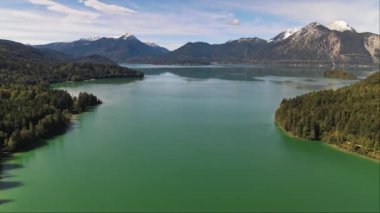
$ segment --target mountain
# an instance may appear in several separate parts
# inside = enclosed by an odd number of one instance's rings
[[[44,48],[36,48],[19,43],[8,40],[0,40],[0,64],[6,62],[7,60],[18,61],[21,63],[47,63],[45,64],[54,63],[59,63],[82,62],[90,63],[111,64],[116,64],[115,62],[103,56],[95,55],[86,56],[82,57],[73,57],[72,55],[68,55],[64,53],[55,50]]]
[[[342,32],[346,31],[350,31],[355,32],[357,31],[346,23],[347,22],[341,21],[334,21],[330,23],[326,26],[331,30],[334,30]]]
[[[48,49],[40,49],[7,40],[0,40],[0,87],[6,85],[13,84],[30,85],[68,81],[77,81],[102,78],[131,77],[143,77],[143,73],[119,66],[111,60],[102,56],[95,55],[76,58],[54,50]]]
[[[266,40],[254,37],[256,38],[243,38],[236,40],[231,40],[223,44],[210,44],[203,42],[190,42],[179,48],[173,51],[161,56],[151,58],[135,59],[129,61],[137,63],[140,62],[148,63],[169,64],[207,64],[215,62],[216,63],[239,63],[243,60],[247,60],[254,52],[259,50],[267,45],[268,42]]]
[[[37,45],[34,47],[41,48],[46,48],[55,50],[60,51],[66,54],[72,55],[76,57],[80,57],[92,55],[98,55],[106,57],[110,59],[119,63],[126,62],[131,58],[138,57],[147,57],[163,55],[169,51],[164,48],[157,45],[150,45],[143,42],[136,38],[134,35],[128,33],[118,38],[95,37],[87,39],[81,39],[76,41],[70,42],[62,42],[54,43],[43,45]]]
[[[145,44],[165,54],[165,53],[169,52],[169,50],[165,48],[160,46],[157,44],[153,42],[144,42]]]
[[[244,38],[237,40],[229,41],[223,44],[210,44],[202,42],[188,43],[177,49],[162,56],[136,59],[132,62],[146,63],[169,64],[199,64],[222,63],[269,63],[292,64],[305,64],[343,66],[356,66],[360,65],[371,66],[378,65],[380,60],[380,36],[372,33],[359,33],[353,28],[343,21],[334,21],[327,26],[314,22],[309,24],[301,29],[290,29],[280,33],[268,41],[258,38]]]
[[[290,36],[297,32],[299,30],[297,29],[289,29],[287,30],[283,32],[282,32],[270,40],[268,41],[271,42],[279,42],[286,39]]]
[[[37,49],[30,46],[23,45],[23,44],[7,40],[0,40],[0,64],[4,63],[9,60],[9,61],[30,62],[40,62],[40,63],[44,62],[48,63],[54,61],[58,62],[59,61],[64,61],[69,59],[72,57],[60,52],[49,49]]]
[[[321,64],[344,65],[372,65],[377,64],[380,51],[380,47],[378,45],[379,36],[371,33],[358,33],[353,29],[343,30],[340,28],[338,29],[342,31],[332,30],[318,23],[314,22],[306,26],[282,41],[269,43],[267,47],[256,53],[251,57],[255,60],[262,61],[267,61],[287,63],[306,63]]]
[[[203,42],[190,42],[172,52],[153,43],[145,43],[140,41],[133,35],[128,33],[118,38],[104,38],[95,37],[87,39],[81,39],[73,42],[65,43],[53,43],[45,45],[39,45],[38,48],[50,49],[62,52],[67,55],[72,55],[76,57],[80,57],[92,55],[100,55],[111,59],[116,62],[167,64],[200,64],[223,63],[269,63],[299,65],[306,64],[340,66],[377,66],[380,62],[380,36],[372,33],[359,33],[344,21],[334,21],[325,26],[315,22],[311,23],[300,29],[290,29],[280,33],[268,41],[256,37],[250,38],[243,38],[236,40],[231,40],[222,44],[210,44]]]

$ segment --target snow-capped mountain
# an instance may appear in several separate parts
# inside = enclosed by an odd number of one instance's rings
[[[292,28],[287,30],[283,32],[282,32],[270,40],[268,41],[271,42],[278,42],[286,39],[298,31],[298,29]]]
[[[134,35],[130,33],[127,33],[125,34],[120,37],[119,38],[119,39],[126,40],[137,40],[137,39]]]
[[[380,62],[380,36],[372,33],[359,33],[353,28],[343,21],[335,21],[325,26],[316,22],[311,23],[299,29],[290,29],[282,32],[269,41],[255,37],[232,40],[222,44],[210,44],[203,42],[190,42],[179,48],[170,52],[154,43],[146,42],[142,42],[133,35],[128,33],[119,37],[90,39],[82,40],[66,43],[55,43],[36,46],[42,48],[48,48],[60,51],[70,55],[79,56],[86,56],[95,54],[107,57],[117,62],[153,63],[160,64],[179,64],[183,63],[196,64],[206,64],[215,62],[220,63],[274,63],[297,64],[338,65],[342,64],[347,65],[378,65]]]
[[[70,42],[61,42],[48,44],[35,46],[41,48],[47,48],[60,51],[64,53],[78,57],[93,55],[99,55],[107,57],[117,62],[124,62],[128,61],[128,59],[136,57],[149,57],[163,55],[169,51],[165,48],[161,47],[156,44],[154,45],[151,44],[149,45],[137,39],[134,35],[130,33],[123,34],[125,35],[114,37],[97,37],[97,36],[86,39],[81,39],[76,41]]]
[[[356,32],[356,30],[350,26],[345,22],[340,20],[336,21],[334,21],[328,24],[327,27],[328,28],[331,30],[332,30],[341,31],[339,32],[349,31]]]
[[[379,63],[380,54],[380,50],[379,46],[380,36],[372,33],[358,33],[347,24],[339,24],[340,28],[334,27],[333,30],[317,22],[313,22],[298,30],[292,29],[282,32],[273,38],[270,42],[257,38],[244,38],[227,42],[223,44],[210,44],[202,42],[188,43],[166,55],[144,61],[151,63],[168,63],[175,64],[188,63],[195,64],[197,63],[204,64],[216,62],[219,63],[270,63],[293,64],[337,65],[375,65]]]
[[[359,65],[357,64],[370,65],[378,63],[377,56],[380,52],[380,48],[374,46],[372,41],[375,37],[379,39],[379,35],[368,33],[358,33],[352,28],[348,24],[339,22],[332,29],[314,21],[291,35],[286,39],[281,42],[273,43],[266,48],[263,48],[262,51],[256,53],[254,57],[259,60],[278,61],[289,63],[300,63],[331,64],[335,65],[342,64]]]

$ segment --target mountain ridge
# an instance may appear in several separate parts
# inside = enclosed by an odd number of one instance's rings
[[[94,55],[100,55],[108,58],[116,62],[121,63],[126,62],[129,58],[138,57],[146,57],[162,55],[170,51],[165,48],[157,45],[154,46],[147,44],[137,39],[133,34],[127,33],[117,38],[113,37],[93,37],[86,39],[80,39],[75,41],[69,42],[56,42],[43,45],[35,45],[34,47],[47,49],[51,49],[62,52],[69,55],[73,55],[75,57],[80,57]]]
[[[69,54],[71,53],[75,56],[100,55],[107,57],[119,63],[183,64],[243,63],[260,64],[264,64],[311,65],[348,66],[378,66],[380,62],[380,36],[376,34],[367,32],[359,33],[353,28],[343,21],[334,21],[326,26],[316,22],[313,22],[300,29],[289,29],[278,34],[268,41],[257,37],[243,38],[228,41],[221,44],[211,44],[204,42],[189,42],[173,51],[168,50],[155,44],[142,42],[129,33],[117,38],[99,38],[87,40],[79,40],[67,43],[55,43],[35,46],[41,48],[49,48]],[[122,42],[128,42],[133,44],[126,44]]]
[[[142,72],[119,66],[117,63],[103,56],[95,55],[80,57],[73,57],[54,50],[44,49],[39,49],[19,43],[7,40],[0,40],[0,86],[12,84],[33,85],[37,84],[52,83],[67,81],[78,81],[105,78],[114,78],[125,77],[140,78],[144,76]]]
[[[300,65],[305,64],[339,66],[376,66],[379,64],[380,50],[380,36],[372,33],[359,33],[353,28],[341,30],[333,30],[317,22],[313,22],[300,29],[282,32],[268,41],[256,37],[256,41],[262,41],[260,45],[253,45],[249,43],[239,46],[236,45],[241,39],[227,42],[223,44],[208,44],[203,42],[202,46],[197,43],[189,43],[163,56],[145,61],[141,60],[136,62],[144,62],[163,64],[167,63],[172,64],[180,64],[184,63],[188,64],[235,63],[251,63],[255,64],[270,63]],[[214,57],[198,57],[202,47],[202,51],[203,56],[214,56]],[[183,50],[185,47],[188,54],[184,54]],[[243,38],[248,42],[249,38]],[[220,54],[215,56],[215,52]],[[225,50],[223,54],[219,53]],[[230,45],[235,43],[235,46]]]

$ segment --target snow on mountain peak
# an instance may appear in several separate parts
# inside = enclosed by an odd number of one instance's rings
[[[289,29],[285,31],[283,36],[283,40],[289,37],[298,31],[298,29],[292,28],[290,29]]]
[[[133,39],[137,39],[136,38],[133,34],[129,33],[125,33],[127,34],[122,35],[119,39],[129,40]]]
[[[97,36],[91,36],[93,37],[85,38],[80,39],[80,40],[85,41],[95,41],[100,39],[103,37]]]
[[[278,35],[270,40],[268,41],[271,42],[278,42],[286,39],[294,34],[300,30],[298,29],[292,28],[290,29],[285,30],[287,31],[282,32]]]
[[[160,46],[155,43],[151,42],[145,42],[145,44],[149,45],[148,46],[154,47],[158,47]]]
[[[328,28],[331,30],[334,30],[342,32],[345,31],[351,31],[355,32],[355,29],[350,26],[345,22],[340,20],[336,21],[334,21],[328,24],[327,27]]]

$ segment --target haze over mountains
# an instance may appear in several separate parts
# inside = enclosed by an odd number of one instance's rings
[[[315,22],[309,24],[301,29],[290,29],[280,33],[268,41],[257,37],[234,40],[221,44],[210,44],[203,42],[190,42],[172,52],[155,44],[143,43],[130,33],[117,38],[106,38],[84,39],[67,43],[55,43],[36,46],[40,48],[47,48],[57,50],[70,55],[79,56],[86,56],[95,54],[107,57],[119,63],[127,62],[134,63],[177,64],[200,64],[223,63],[269,63],[292,64],[338,65],[364,65],[371,66],[378,65],[380,60],[380,36],[372,33],[359,33],[353,28],[343,21],[335,21],[325,26]]]

